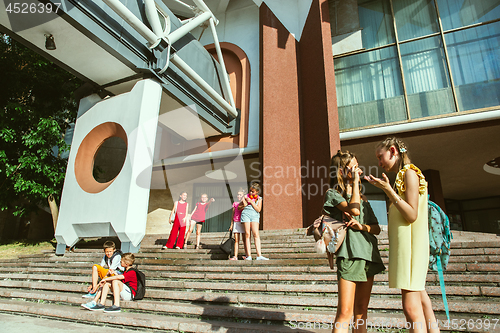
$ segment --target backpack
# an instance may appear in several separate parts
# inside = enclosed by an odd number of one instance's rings
[[[438,273],[443,301],[448,321],[450,320],[444,282],[443,270],[446,270],[448,264],[450,253],[450,245],[452,237],[449,220],[447,216],[441,208],[435,203],[429,200],[428,201],[428,216],[429,238],[430,251],[429,262],[429,269],[438,272]]]
[[[130,270],[132,270],[136,273],[137,279],[137,290],[129,286],[129,288],[133,290],[135,292],[135,296],[132,297],[134,301],[143,299],[145,295],[146,290],[145,287],[145,283],[146,279],[145,278],[145,274],[141,271],[140,271],[136,268],[130,268]]]
[[[429,269],[433,271],[438,271],[438,261],[443,270],[446,270],[450,255],[450,245],[452,236],[450,230],[450,225],[448,217],[440,207],[435,203],[429,200],[428,203],[428,216],[429,238],[430,250],[429,265]]]

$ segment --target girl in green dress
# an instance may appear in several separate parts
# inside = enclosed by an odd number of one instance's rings
[[[331,188],[327,191],[323,211],[333,218],[346,221],[347,230],[345,239],[338,251],[336,260],[338,283],[338,305],[333,332],[348,332],[351,319],[354,313],[354,323],[353,332],[366,332],[367,311],[375,275],[386,270],[378,250],[376,235],[380,233],[380,228],[377,220],[370,205],[364,196],[360,194],[360,176],[362,172],[353,153],[343,152],[339,150],[337,154],[332,157],[330,170],[335,171],[336,177],[332,177],[330,181]]]

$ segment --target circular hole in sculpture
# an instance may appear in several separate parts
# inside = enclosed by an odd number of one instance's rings
[[[85,137],[80,143],[74,146],[78,148],[74,163],[74,175],[81,189],[88,193],[98,193],[104,190],[111,185],[122,170],[126,156],[128,144],[127,134],[120,124],[113,122],[107,122],[94,127]]]
[[[123,139],[119,137],[110,137],[103,142],[94,156],[94,160],[92,173],[95,180],[100,183],[107,183],[117,177],[121,170],[125,161],[127,153],[127,145]]]

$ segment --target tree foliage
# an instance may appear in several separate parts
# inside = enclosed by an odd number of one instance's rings
[[[0,35],[0,159],[0,209],[4,210],[10,208],[14,209],[14,214],[20,216],[25,215],[35,209],[37,205],[47,205],[47,196],[60,197],[66,169],[67,160],[61,158],[61,153],[70,148],[64,141],[64,134],[70,123],[75,121],[78,107],[72,98],[73,92],[81,85],[81,81],[59,67],[5,35]]]

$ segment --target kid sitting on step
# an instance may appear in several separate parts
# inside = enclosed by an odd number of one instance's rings
[[[131,301],[136,294],[137,286],[137,276],[135,271],[130,269],[135,261],[135,256],[131,253],[124,253],[121,259],[121,264],[125,269],[123,275],[108,276],[101,280],[98,285],[99,287],[97,294],[94,300],[80,306],[92,311],[117,312],[121,312],[120,303],[120,298],[125,301]],[[105,306],[107,296],[110,288],[113,294],[114,301],[112,306],[107,308]]]
[[[105,254],[101,261],[100,265],[95,264],[92,268],[92,285],[88,287],[88,294],[81,296],[84,298],[94,298],[96,295],[98,280],[110,276],[122,274],[124,272],[124,268],[120,265],[121,259],[121,251],[116,249],[114,241],[106,241],[103,245],[103,249]]]

